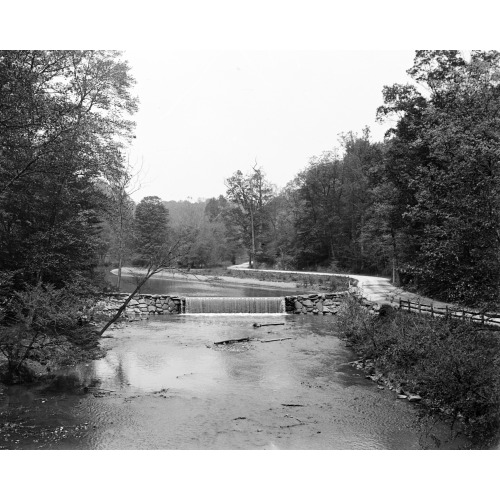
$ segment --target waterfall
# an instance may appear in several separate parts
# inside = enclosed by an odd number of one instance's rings
[[[185,302],[185,313],[188,314],[280,314],[285,314],[285,301],[284,297],[186,297]]]

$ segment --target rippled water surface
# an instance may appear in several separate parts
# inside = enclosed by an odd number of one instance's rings
[[[4,388],[0,398],[0,418],[12,427],[4,427],[0,442],[6,448],[105,449],[419,449],[423,436],[415,407],[406,401],[398,400],[393,392],[382,390],[349,365],[354,356],[334,334],[334,317],[280,315],[207,315],[158,317],[111,331],[112,337],[101,341],[109,350],[105,358],[68,370],[51,385]],[[250,336],[251,341],[218,347],[213,342]],[[253,323],[286,323],[280,326],[254,328]],[[272,342],[261,341],[287,337],[291,339]]]

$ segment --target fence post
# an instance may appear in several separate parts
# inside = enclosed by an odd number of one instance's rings
[[[431,303],[430,307],[431,313],[431,317],[434,317],[433,303]]]
[[[446,304],[445,309],[445,319],[449,319],[449,314],[448,307]]]
[[[485,322],[485,318],[484,311],[481,316],[481,323],[483,326]]]
[[[399,302],[399,308],[402,309],[402,300],[400,297]]]
[[[462,312],[462,319],[465,323],[465,309],[463,309]]]
[[[421,313],[421,303],[419,298],[418,305],[418,311],[420,315]]]

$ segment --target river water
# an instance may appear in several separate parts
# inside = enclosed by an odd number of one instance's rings
[[[212,281],[204,281],[193,279],[189,280],[185,279],[165,279],[153,277],[142,287],[140,293],[149,294],[166,294],[179,295],[193,297],[198,297],[202,296],[207,297],[215,296],[236,297],[262,297],[285,296],[295,295],[303,293],[308,293],[306,289],[294,287],[291,283],[290,287],[285,288],[268,285],[264,282],[256,286],[243,286],[234,283],[214,280]],[[134,290],[136,285],[136,278],[129,276],[122,276],[121,292],[130,292]],[[106,273],[106,280],[116,287],[118,280],[117,276],[111,273]]]
[[[430,429],[419,422],[417,408],[386,389],[382,390],[349,364],[355,357],[335,334],[334,317],[283,315],[195,315],[157,316],[145,321],[131,323],[111,331],[110,337],[101,341],[108,351],[105,358],[64,370],[50,383],[27,386],[4,387],[0,389],[0,446],[9,449],[381,449],[418,449],[437,442],[428,435]],[[217,347],[215,341],[248,337],[250,341]],[[443,442],[449,434],[445,425],[430,430]],[[284,323],[284,325],[253,327],[254,323]],[[452,440],[444,446],[454,449],[462,444]],[[280,338],[286,340],[263,342]]]

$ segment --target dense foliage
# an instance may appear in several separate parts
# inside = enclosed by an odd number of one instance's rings
[[[101,228],[110,207],[112,186],[117,184],[125,173],[122,149],[132,134],[133,124],[127,117],[137,109],[137,102],[129,92],[134,82],[119,53],[112,51],[0,51],[0,294],[0,350],[8,355],[10,370],[17,371],[41,338],[52,337],[68,332],[68,322],[72,322],[75,331],[78,310],[87,293],[96,283],[95,271],[102,249]],[[54,311],[48,298],[58,296],[59,309]]]
[[[500,273],[499,167],[500,155],[500,125],[498,113],[500,106],[500,53],[473,51],[468,62],[458,51],[417,51],[413,67],[408,71],[420,87],[395,85],[384,89],[385,104],[379,109],[379,117],[398,115],[399,119],[395,128],[389,131],[390,141],[385,160],[386,177],[396,189],[395,206],[402,215],[398,228],[405,247],[400,250],[400,266],[405,281],[414,283],[423,291],[444,299],[469,303],[496,302],[498,298]]]
[[[2,51],[0,57],[0,269],[14,271],[17,283],[50,282],[60,287],[75,271],[90,274],[94,266],[99,243],[99,225],[107,197],[99,181],[110,183],[121,176],[123,169],[120,138],[130,137],[133,124],[121,115],[135,111],[136,103],[129,93],[133,81],[129,75],[127,65],[119,60],[117,53],[102,51]]]

